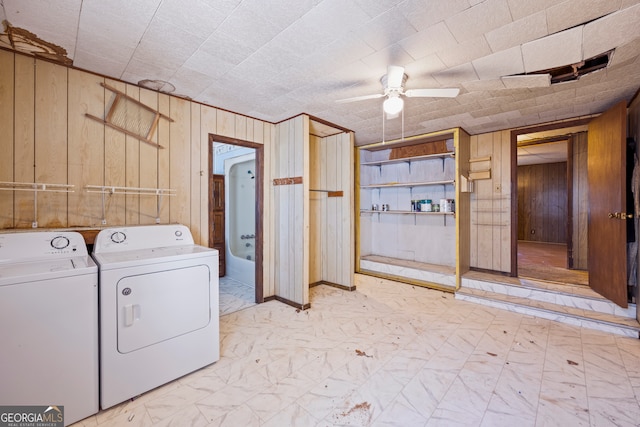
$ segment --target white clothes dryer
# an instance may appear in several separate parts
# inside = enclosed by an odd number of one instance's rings
[[[68,425],[98,412],[98,278],[96,265],[88,254],[84,238],[78,232],[57,232],[42,231],[0,234],[0,405],[33,405],[64,406],[64,424]]]
[[[100,339],[100,403],[103,410],[219,360],[219,309],[218,250],[196,245],[188,228],[183,225],[150,225],[103,229],[97,236],[94,244],[93,255],[99,270]]]

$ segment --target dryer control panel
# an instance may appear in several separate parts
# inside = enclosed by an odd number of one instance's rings
[[[179,224],[171,224],[167,225],[154,225],[110,228],[102,230],[96,237],[93,252],[97,254],[102,253],[117,252],[158,248],[175,246],[194,245],[194,241],[192,235],[186,226]]]

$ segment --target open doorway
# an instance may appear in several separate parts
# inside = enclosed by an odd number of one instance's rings
[[[228,314],[251,306],[262,301],[262,220],[260,207],[262,203],[262,146],[248,142],[218,136],[210,135],[210,198],[209,207],[210,229],[210,246],[218,249],[220,258],[220,315]]]
[[[574,128],[518,135],[517,150],[518,213],[517,268],[519,277],[565,284],[589,286],[587,257],[588,235],[587,231],[588,217],[588,200],[586,151],[587,147],[586,127]]]

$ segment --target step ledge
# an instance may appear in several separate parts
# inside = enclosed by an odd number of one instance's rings
[[[497,308],[529,315],[569,324],[576,326],[599,330],[618,334],[633,338],[640,338],[640,325],[635,327],[598,319],[592,319],[568,313],[564,313],[548,309],[530,306],[514,302],[509,302],[471,294],[460,291],[455,294],[455,298],[464,301],[472,302]],[[517,308],[523,311],[514,310],[510,310],[510,307]],[[566,321],[570,319],[576,322]]]
[[[501,287],[510,288],[517,290],[523,289],[535,293],[559,295],[568,298],[601,304],[609,306],[615,311],[619,312],[617,315],[608,311],[595,310],[585,307],[576,307],[583,309],[605,314],[615,315],[631,319],[635,319],[635,304],[629,304],[629,307],[626,309],[619,307],[611,301],[603,297],[595,297],[570,293],[551,289],[541,288],[524,284],[516,284],[491,281],[462,277],[462,287],[458,292],[463,291],[465,287],[470,289],[474,289],[483,291],[492,292],[493,290],[484,289],[476,286],[473,282],[485,283],[489,286],[493,288],[497,286]],[[531,298],[538,301],[552,303],[543,299]],[[506,295],[510,294],[499,292],[493,292]],[[625,312],[624,315],[619,313]]]

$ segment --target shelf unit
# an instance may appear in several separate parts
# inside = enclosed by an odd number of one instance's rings
[[[102,204],[102,214],[101,225],[107,225],[106,214],[106,207],[105,196],[122,195],[131,195],[154,196],[156,197],[156,224],[160,224],[160,213],[163,196],[176,196],[176,190],[174,189],[151,188],[133,187],[94,185],[86,185],[84,190],[88,193],[97,193],[101,194]]]
[[[376,184],[364,185],[360,186],[360,188],[379,188],[402,187],[417,187],[422,186],[445,185],[455,185],[455,180],[442,180],[438,181],[413,182],[400,183],[396,182],[380,184]]]
[[[74,185],[68,184],[53,183],[29,182],[8,182],[2,181],[0,184],[0,190],[5,191],[29,191],[34,193],[34,197],[33,202],[34,202],[32,228],[38,228],[38,193],[43,192],[66,193],[74,193]]]
[[[469,135],[460,128],[446,130],[397,140],[356,147],[356,163],[359,170],[356,174],[356,205],[360,208],[356,218],[356,272],[453,292],[460,287],[460,276],[469,269],[469,193],[458,184],[468,175],[469,145]],[[440,199],[454,199],[455,212],[423,212],[410,210],[413,199],[432,199],[435,204]],[[390,210],[372,210],[370,206],[388,204]]]

